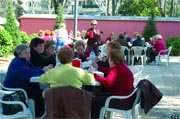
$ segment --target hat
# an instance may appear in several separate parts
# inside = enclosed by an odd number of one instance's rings
[[[92,20],[91,23],[91,25],[99,23],[95,20]]]

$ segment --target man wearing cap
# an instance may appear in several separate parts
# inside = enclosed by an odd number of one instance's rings
[[[92,20],[91,23],[91,28],[87,30],[87,32],[85,38],[88,39],[87,44],[87,51],[89,52],[94,51],[97,57],[99,54],[99,47],[98,47],[101,40],[101,31],[95,27],[97,27],[97,21],[96,20]]]

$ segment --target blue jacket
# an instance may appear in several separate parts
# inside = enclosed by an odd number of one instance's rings
[[[30,62],[23,58],[15,57],[11,62],[8,68],[8,69],[5,80],[4,81],[4,85],[5,87],[14,88],[22,88],[27,91],[32,90],[30,89],[37,87],[35,88],[39,87],[39,84],[32,83],[30,82],[30,78],[34,76],[38,76],[44,73],[44,71],[40,68],[35,68]]]

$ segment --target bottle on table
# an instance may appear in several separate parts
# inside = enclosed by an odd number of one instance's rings
[[[93,50],[92,52],[91,50],[90,54],[90,58],[89,56],[90,61],[94,62],[96,58],[96,56]]]

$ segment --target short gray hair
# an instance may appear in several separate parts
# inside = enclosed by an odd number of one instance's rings
[[[29,45],[25,44],[22,44],[18,45],[15,49],[14,54],[15,56],[19,56],[22,52],[23,51],[28,48],[30,48]]]

